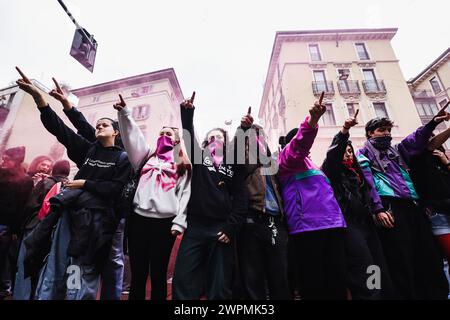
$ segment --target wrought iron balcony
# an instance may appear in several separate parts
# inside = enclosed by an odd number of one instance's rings
[[[421,90],[417,91],[412,91],[412,96],[415,98],[433,98],[434,96],[433,92],[430,90]]]
[[[378,93],[386,94],[386,89],[383,80],[366,80],[361,83],[363,83],[363,87],[366,94],[380,94]]]
[[[360,87],[358,81],[346,80],[340,80],[336,83],[338,83],[338,87],[339,91],[342,95],[349,94],[360,94],[361,92]]]
[[[325,95],[333,95],[335,94],[333,82],[331,81],[313,81],[312,84],[313,94],[316,96],[320,96],[322,92],[325,92]]]

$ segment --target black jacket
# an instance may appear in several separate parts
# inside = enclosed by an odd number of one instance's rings
[[[191,139],[185,137],[186,146],[189,157],[193,165],[193,169],[191,187],[191,195],[187,210],[187,221],[197,221],[207,225],[209,222],[216,223],[226,223],[222,231],[229,236],[234,235],[244,221],[245,214],[247,210],[247,199],[245,185],[245,167],[241,165],[227,164],[226,158],[224,162],[217,170],[212,161],[200,147],[195,137],[194,132],[193,121],[194,109],[188,109],[181,107],[181,116],[183,129],[190,133]]]
[[[42,206],[44,198],[50,190],[55,184],[59,182],[63,182],[67,181],[67,177],[57,176],[50,176],[38,182],[34,188],[26,204],[24,220],[22,230],[23,228],[24,233],[30,232],[32,230],[39,224],[38,213]]]
[[[354,154],[353,156],[354,168],[359,174],[360,180],[355,172],[351,171],[342,164],[343,157],[346,149],[349,144],[349,134],[344,134],[340,131],[334,138],[331,145],[328,150],[323,164],[321,169],[329,179],[334,191],[335,196],[345,217],[347,222],[367,222],[370,218],[370,214],[375,214],[382,211],[374,209],[374,205],[369,192],[370,185],[365,182],[363,173]]]
[[[23,221],[25,205],[30,195],[33,188],[33,180],[20,169],[22,168],[12,169],[6,169],[0,168],[0,225],[5,225],[11,228],[13,233],[17,234]]]
[[[100,271],[108,257],[111,245],[117,226],[114,215],[114,211],[108,204],[108,202],[88,192],[78,189],[65,189],[50,199],[51,207],[50,213],[25,237],[24,242],[26,249],[26,255],[24,260],[25,276],[36,275],[45,263],[45,258],[48,254],[51,248],[51,239],[53,230],[62,214],[68,214],[70,217],[70,230],[71,234],[67,252],[68,256],[75,257],[79,259],[82,264],[95,264]]]
[[[448,167],[444,166],[440,160],[429,151],[427,151],[411,159],[410,167],[411,171],[410,174],[420,198],[420,201],[423,206],[431,207],[435,212],[439,213],[450,214],[450,172]]]
[[[74,107],[73,107],[69,110],[63,110],[65,114],[77,130],[77,133],[89,141],[94,142],[96,139],[95,132],[95,128],[89,124],[83,114]]]

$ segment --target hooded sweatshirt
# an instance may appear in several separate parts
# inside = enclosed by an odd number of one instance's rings
[[[151,150],[138,126],[132,118],[129,108],[125,107],[122,111],[118,112],[119,125],[123,142],[134,170],[142,169],[137,189],[133,200],[134,212],[142,216],[150,218],[174,218],[172,222],[172,229],[182,233],[186,228],[186,209],[190,196],[190,179],[187,173],[180,177],[175,177],[176,166],[174,161],[166,161],[153,154],[155,150]],[[145,165],[142,166],[145,160]]]
[[[75,162],[80,169],[73,180],[82,179],[86,180],[83,190],[87,191],[113,204],[115,199],[119,198],[123,188],[130,175],[130,171],[131,167],[126,154],[123,150],[116,146],[106,147],[102,146],[99,142],[91,142],[76,133],[66,125],[50,107],[38,108],[41,113],[41,121],[46,129],[57,138],[57,140],[65,146],[70,159]]]
[[[187,216],[188,222],[194,221],[205,226],[212,225],[223,224],[222,230],[226,235],[231,236],[235,234],[244,221],[247,208],[247,204],[248,200],[245,185],[245,167],[242,165],[227,164],[226,162],[215,165],[214,160],[201,149],[195,137],[193,123],[194,109],[188,109],[181,107],[181,116],[183,129],[185,130],[184,134],[190,133],[190,139],[186,138],[184,139],[187,144],[188,152],[193,166],[192,187],[191,196],[188,206]]]

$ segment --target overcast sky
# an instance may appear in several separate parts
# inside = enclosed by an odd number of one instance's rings
[[[398,27],[399,31],[392,42],[406,79],[415,76],[450,46],[450,2],[443,0],[368,0],[314,1],[286,0],[256,1],[234,0],[173,0],[169,1],[135,0],[64,0],[67,6],[81,25],[94,35],[99,44],[94,72],[90,73],[70,56],[69,52],[75,27],[56,0],[0,0],[0,88],[6,87],[18,77],[13,66],[18,65],[31,77],[50,87],[52,76],[77,88],[167,68],[174,68],[185,96],[189,96],[193,90],[197,91],[196,103],[197,107],[195,123],[200,134],[215,126],[223,126],[224,119],[239,119],[249,105],[253,106],[254,114],[258,111],[269,60],[276,31],[354,28]]]

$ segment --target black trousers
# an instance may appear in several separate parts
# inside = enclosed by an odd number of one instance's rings
[[[370,300],[393,299],[394,297],[392,282],[380,241],[377,234],[374,224],[370,221],[358,222],[347,221],[347,227],[345,235],[346,258],[347,268],[347,283],[353,300]],[[371,266],[375,266],[379,268],[380,286],[369,286],[367,282],[373,271],[367,269]]]
[[[443,269],[443,261],[432,233],[429,220],[425,213],[412,201],[392,198],[382,197],[384,207],[391,209],[395,221],[394,228],[390,229],[379,227],[377,229],[397,296],[400,299],[446,299],[448,294],[448,284]]]
[[[225,244],[218,241],[217,233],[222,231],[223,223],[210,221],[207,223],[199,223],[188,220],[188,227],[183,236],[178,252],[173,276],[172,291],[174,300],[197,300],[205,293],[208,300],[224,300],[232,298],[232,283],[233,263],[234,249],[233,251],[234,239],[231,239],[231,243]]]
[[[9,227],[3,227],[0,231],[0,299],[2,299],[6,296],[9,289],[11,285],[10,260],[10,254],[12,239],[12,235]]]
[[[145,300],[147,278],[150,270],[151,288],[151,300],[166,300],[167,296],[167,270],[171,252],[175,239],[171,232],[172,222],[173,218],[167,218],[161,219],[144,217],[134,213],[130,217],[128,233],[128,244],[131,274],[131,285],[129,297],[130,300]]]
[[[346,274],[345,247],[345,228],[335,228],[323,230],[298,233],[291,236],[294,242],[296,257],[296,264],[298,268],[299,284],[300,295],[302,300],[345,300],[347,297]]]
[[[275,218],[274,221],[278,232],[275,238],[275,244],[272,244],[272,230],[269,226],[270,220],[267,214],[250,215],[237,237],[237,247],[239,268],[243,290],[244,298],[254,300],[264,300],[268,298],[272,300],[286,300],[290,299],[290,292],[288,283],[287,266],[287,245],[288,239],[286,227],[279,218]]]

